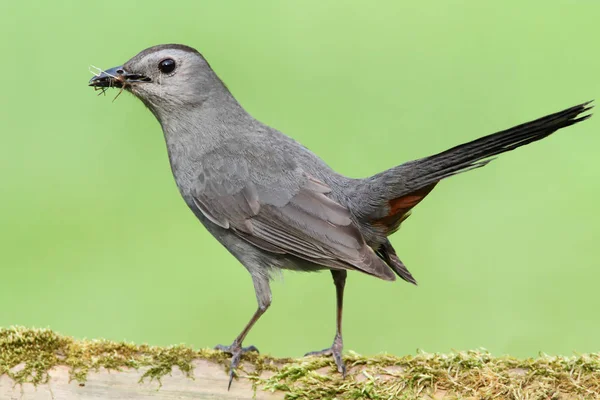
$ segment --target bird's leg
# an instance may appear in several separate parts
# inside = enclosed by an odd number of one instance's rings
[[[265,312],[271,303],[271,293],[269,285],[268,278],[261,276],[256,276],[252,275],[253,281],[258,304],[258,308],[242,331],[235,339],[232,344],[228,346],[222,345],[218,345],[214,348],[232,355],[229,376],[228,390],[230,389],[234,375],[241,359],[242,354],[253,351],[258,353],[258,349],[254,346],[242,347],[242,343],[246,336],[253,326]]]
[[[345,378],[346,372],[346,368],[342,358],[343,341],[342,336],[342,323],[343,301],[343,297],[344,289],[347,273],[345,270],[331,270],[334,283],[336,287],[337,311],[336,328],[336,334],[333,343],[331,347],[320,351],[310,352],[304,356],[333,356],[335,362],[338,370]]]

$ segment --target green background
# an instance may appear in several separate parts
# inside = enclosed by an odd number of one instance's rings
[[[180,198],[172,178],[159,125],[139,101],[127,94],[112,102],[116,90],[101,98],[88,86],[90,64],[104,68],[120,65],[143,48],[160,43],[179,42],[198,48],[244,106],[259,119],[296,138],[325,159],[334,169],[357,178],[600,96],[600,2],[589,0],[541,1],[276,1],[3,2],[0,7],[1,74],[0,135],[0,326],[21,325],[51,328],[75,337],[104,338],[162,345],[180,343],[203,347],[232,342],[256,307],[250,276],[197,222]],[[484,347],[497,355],[535,356],[540,350],[550,354],[599,351],[600,219],[597,202],[600,195],[600,119],[595,119],[505,156],[485,168],[442,182],[391,240],[420,284],[417,288],[403,282],[388,283],[352,272],[348,278],[345,314],[345,347],[362,353],[413,353],[418,349],[440,352]],[[284,273],[284,281],[273,282],[273,305],[245,342],[277,356],[295,356],[330,345],[334,332],[334,289],[329,274]]]

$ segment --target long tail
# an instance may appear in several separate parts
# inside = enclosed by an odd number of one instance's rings
[[[396,231],[409,214],[410,210],[430,192],[440,180],[467,171],[485,166],[497,155],[545,138],[558,130],[588,119],[592,114],[580,115],[591,110],[590,101],[562,111],[457,146],[443,152],[394,167],[362,181],[359,190],[362,199],[359,213],[362,220],[367,221],[374,231],[381,235],[380,250],[392,245],[384,238]],[[414,280],[401,262],[397,263],[385,254],[392,254],[393,250],[381,252],[381,257],[388,260],[388,264],[399,276],[409,281]]]
[[[398,191],[392,197],[400,197],[433,184],[447,177],[483,166],[490,162],[492,157],[542,139],[561,129],[590,118],[591,114],[579,116],[583,113],[591,109],[590,101],[556,113],[478,139],[452,148],[441,153],[403,164],[383,173],[398,176],[403,183],[397,187]]]

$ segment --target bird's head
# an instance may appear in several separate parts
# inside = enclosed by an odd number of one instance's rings
[[[89,82],[89,86],[100,88],[104,91],[108,88],[113,87],[128,91],[143,101],[157,116],[173,110],[196,106],[203,103],[215,88],[222,89],[223,84],[212,70],[209,64],[199,52],[188,46],[176,44],[169,44],[155,46],[142,51],[121,66],[99,71]]]

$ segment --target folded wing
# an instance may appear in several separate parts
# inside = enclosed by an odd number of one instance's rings
[[[203,158],[203,166],[194,195],[194,203],[209,220],[223,228],[230,230],[241,238],[266,251],[278,254],[288,254],[334,269],[354,269],[387,280],[395,280],[395,275],[382,259],[369,247],[352,219],[348,209],[328,196],[331,190],[328,186],[294,166],[293,170],[275,171],[264,170],[255,174],[243,158],[225,160],[214,155],[211,159]]]

